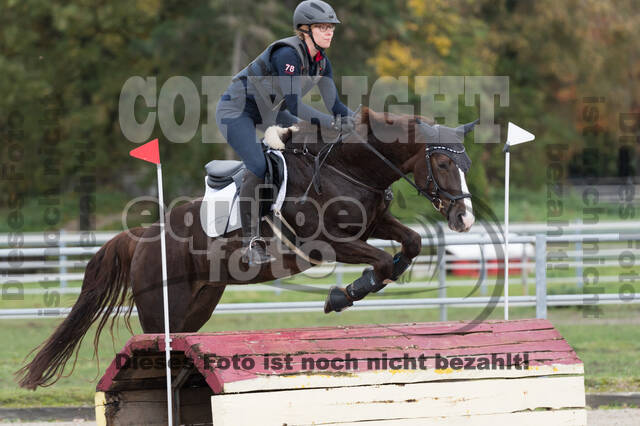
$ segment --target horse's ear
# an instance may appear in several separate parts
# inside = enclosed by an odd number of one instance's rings
[[[460,126],[455,130],[462,131],[464,136],[465,136],[469,133],[474,130],[475,125],[479,122],[479,118],[474,121]]]

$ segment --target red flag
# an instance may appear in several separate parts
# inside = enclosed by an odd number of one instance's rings
[[[133,157],[156,164],[160,164],[160,159],[159,150],[158,139],[155,139],[137,148],[130,151],[130,155]]]

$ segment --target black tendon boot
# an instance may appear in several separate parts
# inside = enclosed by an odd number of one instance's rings
[[[243,235],[243,243],[244,251],[242,259],[250,265],[258,265],[270,262],[275,259],[266,252],[266,242],[260,237],[259,232],[260,215],[259,214],[259,185],[264,184],[264,179],[257,176],[247,169],[244,174],[241,187],[239,204]]]

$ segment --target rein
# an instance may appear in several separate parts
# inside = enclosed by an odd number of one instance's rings
[[[351,133],[356,136],[364,145],[368,149],[381,159],[385,164],[416,189],[418,193],[428,199],[433,205],[436,210],[441,210],[443,203],[440,194],[448,198],[449,204],[446,214],[447,217],[455,201],[465,198],[471,198],[471,193],[464,193],[457,195],[453,195],[441,188],[438,184],[433,174],[430,158],[434,150],[444,150],[459,154],[465,151],[464,147],[459,152],[448,147],[442,146],[427,146],[425,152],[425,158],[428,170],[427,187],[430,181],[433,183],[433,189],[430,193],[423,190],[403,172],[374,147],[357,133]]]
[[[431,181],[434,187],[430,193],[423,190],[401,170],[354,130],[346,136],[354,135],[366,148],[372,152],[386,164],[392,170],[416,189],[418,193],[428,199],[433,205],[436,210],[440,211],[444,204],[441,196],[443,196],[449,201],[449,205],[445,214],[448,215],[455,202],[461,199],[472,197],[471,193],[463,193],[458,195],[454,195],[446,191],[440,187],[435,178],[431,165],[430,158],[434,151],[448,151],[455,154],[460,154],[465,152],[465,147],[458,151],[445,146],[431,146],[427,145],[425,152],[425,159],[428,171],[427,182],[427,188]],[[312,154],[306,147],[306,143],[302,150],[295,148],[286,148],[283,150],[298,155],[312,156],[314,160],[314,172],[311,181],[302,198],[304,204],[311,186],[313,185],[317,193],[321,194],[321,186],[319,182],[319,171],[335,145],[343,142],[344,135],[340,134],[332,143],[323,147],[317,155]],[[388,197],[387,189],[383,189],[375,188],[353,177],[329,164],[325,166],[345,179],[370,191],[382,194]]]
[[[316,155],[311,153],[305,145],[303,149],[291,148],[285,148],[284,151],[292,153],[295,155],[301,155],[313,158],[314,166],[314,172],[311,181],[302,198],[303,202],[306,201],[308,193],[312,185],[313,185],[317,193],[321,195],[321,185],[319,181],[319,175],[320,169],[323,165],[343,178],[348,181],[364,188],[371,192],[382,194],[386,194],[386,189],[381,189],[373,187],[357,179],[329,164],[324,165],[325,161],[335,145],[342,142],[342,138],[340,136],[335,142],[322,148],[322,150]]]

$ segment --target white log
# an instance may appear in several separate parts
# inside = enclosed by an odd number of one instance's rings
[[[528,410],[545,409],[559,410],[564,409],[583,409],[585,405],[584,385],[583,376],[559,376],[541,378],[495,379],[398,385],[395,384],[321,389],[312,389],[216,395],[212,396],[212,407],[213,423],[217,425],[283,425],[373,421],[405,419],[447,419],[460,420],[460,416],[481,416],[500,415],[511,424],[510,415]]]

